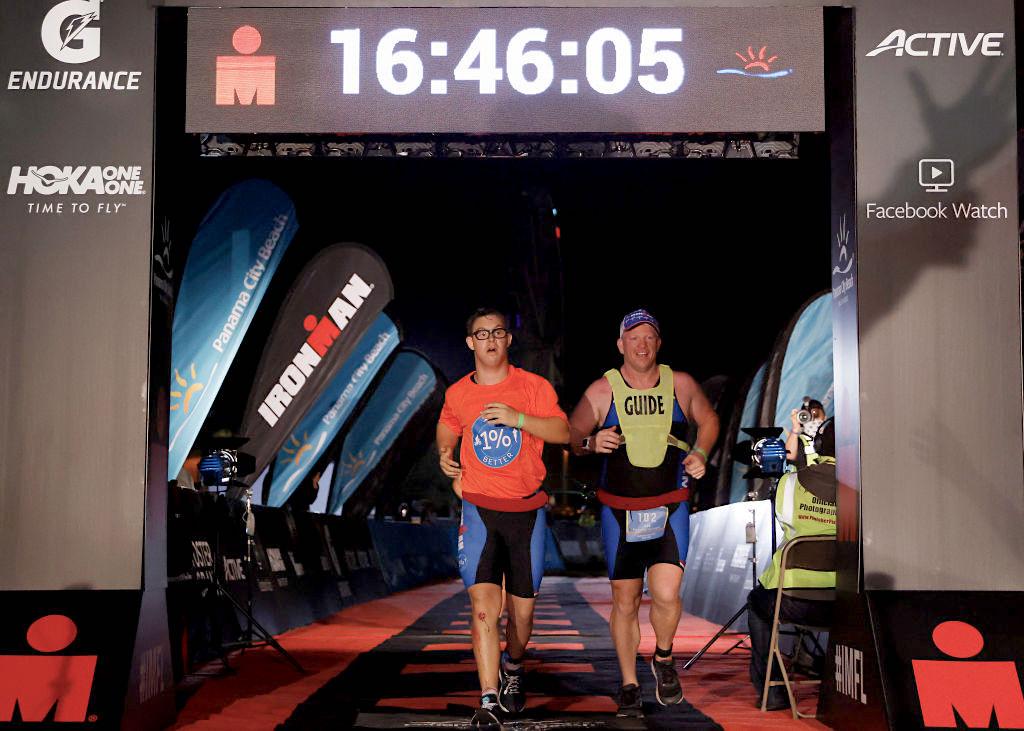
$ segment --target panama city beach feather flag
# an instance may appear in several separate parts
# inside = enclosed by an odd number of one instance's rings
[[[175,479],[205,420],[243,337],[282,257],[297,229],[295,208],[288,195],[268,181],[253,179],[236,184],[223,193],[207,213],[199,227],[188,256],[173,318],[172,337],[168,479]]]
[[[405,427],[435,389],[438,382],[433,366],[421,356],[412,351],[402,351],[397,354],[345,439],[333,477],[329,501],[328,513],[339,515],[344,504],[383,457]]]

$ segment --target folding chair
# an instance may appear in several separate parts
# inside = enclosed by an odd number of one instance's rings
[[[801,685],[820,684],[821,679],[792,680],[779,647],[780,624],[792,625],[799,630],[814,632],[828,631],[830,627],[822,627],[779,619],[784,597],[810,601],[833,602],[835,597],[835,588],[817,589],[784,588],[787,569],[803,569],[819,571],[835,571],[835,536],[805,536],[790,540],[783,546],[779,574],[765,683],[762,694],[761,710],[766,711],[769,689],[774,686],[784,685],[790,702],[793,718],[814,718],[816,713],[806,714],[798,712],[792,686]],[[783,680],[771,680],[775,661],[779,664]]]

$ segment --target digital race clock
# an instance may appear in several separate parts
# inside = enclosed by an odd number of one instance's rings
[[[823,130],[823,54],[821,9],[772,8],[752,9],[648,9],[446,8],[424,9],[263,9],[193,9],[189,11],[187,129],[192,132],[415,133],[419,132],[490,133],[753,131]]]

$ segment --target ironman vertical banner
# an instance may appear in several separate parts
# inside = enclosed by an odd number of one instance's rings
[[[281,259],[297,228],[295,209],[291,199],[276,186],[266,181],[253,179],[236,184],[223,193],[201,222],[189,253],[173,318],[172,337],[168,479],[174,479],[181,468],[209,411],[242,339]]]
[[[241,435],[249,439],[244,451],[253,454],[256,462],[250,484],[275,457],[281,447],[310,410],[393,295],[392,281],[385,265],[373,251],[359,244],[335,244],[319,252],[300,273],[281,307],[261,356],[241,427]]]

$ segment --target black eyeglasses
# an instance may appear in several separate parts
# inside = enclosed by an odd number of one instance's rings
[[[492,335],[497,340],[504,339],[508,334],[508,329],[501,327],[490,330],[484,329],[475,330],[472,334],[475,339],[481,341],[487,341]]]

